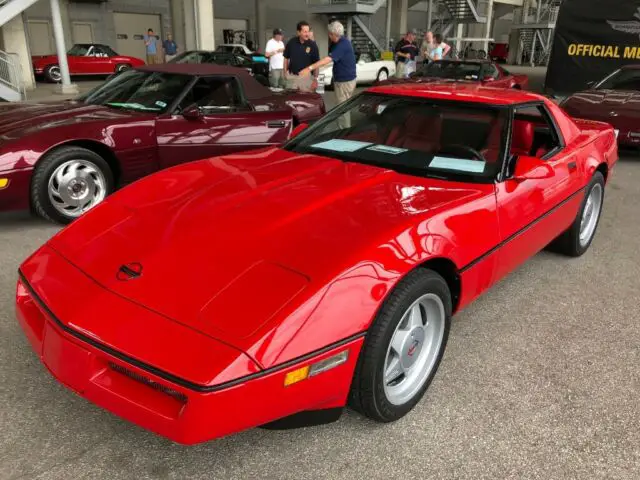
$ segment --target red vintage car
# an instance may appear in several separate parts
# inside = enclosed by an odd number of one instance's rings
[[[130,68],[145,65],[144,61],[134,57],[119,55],[107,45],[97,44],[75,44],[67,53],[67,58],[70,75],[74,76],[87,75],[110,75]],[[32,56],[32,62],[36,77],[42,76],[48,81],[54,83],[60,82],[62,77],[57,55],[49,55],[45,56]]]
[[[615,127],[619,145],[635,147],[640,146],[640,65],[634,64],[625,66],[615,71],[600,82],[595,82],[590,89],[569,96],[561,102],[561,105],[571,116],[607,122]]]
[[[440,60],[421,66],[407,78],[391,78],[379,84],[396,83],[404,83],[408,82],[417,83],[442,82],[468,82],[498,88],[511,88],[524,90],[528,89],[528,79],[526,75],[513,74],[491,60]]]
[[[35,351],[54,377],[82,396],[124,418],[178,442],[192,445],[263,424],[274,429],[335,419],[347,404],[376,421],[391,422],[407,414],[424,395],[443,357],[452,316],[548,244],[573,257],[584,254],[595,236],[606,187],[618,156],[613,128],[603,123],[573,120],[552,102],[536,94],[464,85],[412,85],[374,88],[345,102],[285,145],[194,162],[160,172],[122,190],[60,232],[21,265],[17,293],[17,317]]]
[[[259,83],[243,69],[207,64],[167,64],[141,67],[123,72],[76,100],[64,102],[0,105],[0,211],[30,208],[42,217],[66,224],[94,206],[120,186],[161,169],[190,161],[223,154],[283,143],[297,124],[318,119],[326,112],[322,97],[314,93],[276,93]]]

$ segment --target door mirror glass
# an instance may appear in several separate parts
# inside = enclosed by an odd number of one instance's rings
[[[546,162],[537,157],[527,156],[519,156],[516,161],[516,164],[513,179],[517,181],[521,181],[538,179],[538,180],[550,178],[555,174],[551,166]]]
[[[291,139],[297,136],[308,127],[308,123],[301,123],[293,129],[289,137]]]
[[[202,118],[202,113],[199,107],[195,106],[191,106],[182,111],[182,115],[185,119],[190,120],[197,120]]]

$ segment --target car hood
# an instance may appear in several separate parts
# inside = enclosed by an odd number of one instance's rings
[[[598,111],[606,109],[607,113],[613,110],[618,111],[628,111],[637,110],[640,106],[640,92],[632,91],[608,90],[589,90],[577,93],[570,96],[563,104],[563,106],[569,106],[580,111]]]
[[[246,339],[264,337],[264,329],[277,323],[281,313],[295,307],[366,257],[368,251],[389,241],[425,216],[456,203],[469,201],[480,194],[472,187],[450,183],[405,175],[375,167],[344,162],[320,156],[300,155],[277,149],[259,151],[195,162],[154,174],[122,190],[53,238],[49,245],[104,287],[190,327],[242,349]]]
[[[89,105],[74,101],[63,101],[65,102],[23,103],[5,104],[0,106],[0,134],[12,138],[17,138],[24,135],[36,133],[42,130],[67,125],[78,124],[95,121],[120,121],[126,118],[138,117],[147,114],[109,108],[103,106]]]

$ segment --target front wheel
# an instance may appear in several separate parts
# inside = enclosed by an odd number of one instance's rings
[[[437,370],[445,349],[449,332],[452,310],[451,294],[445,280],[436,272],[426,269],[417,269],[402,280],[386,300],[368,332],[358,363],[351,390],[350,403],[352,407],[366,416],[380,422],[389,422],[397,420],[405,415],[418,403],[425,393]]]
[[[31,190],[31,198],[32,208],[36,214],[52,222],[67,224],[104,200],[114,189],[114,178],[108,164],[101,156],[94,152],[81,147],[64,147],[50,153],[38,162],[32,179]]]
[[[59,65],[50,65],[45,68],[43,73],[46,80],[51,83],[59,83],[62,78],[60,67]]]
[[[127,64],[118,64],[115,69],[115,73],[120,73],[124,71],[129,70],[131,67],[131,65]]]
[[[383,69],[380,69],[377,75],[377,82],[380,82],[385,81],[388,79],[389,75],[389,73],[387,69],[385,68],[381,68]]]

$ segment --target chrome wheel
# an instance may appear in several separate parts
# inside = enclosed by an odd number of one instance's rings
[[[412,399],[422,388],[435,367],[444,337],[445,329],[445,309],[442,301],[437,295],[430,293],[419,297],[407,310],[403,315],[393,334],[386,356],[384,366],[384,392],[389,402],[394,405],[403,405]]]
[[[388,74],[386,70],[381,70],[378,74],[378,81],[386,81],[388,78]]]
[[[57,82],[61,81],[62,75],[61,76],[61,71],[59,66],[51,66],[49,70],[49,75],[51,79],[55,82]]]
[[[93,163],[83,160],[71,160],[63,163],[55,169],[48,182],[48,194],[52,205],[58,212],[67,217],[74,218],[78,217],[102,201],[106,196],[106,180],[102,171]]]
[[[596,183],[589,192],[583,211],[580,226],[579,240],[581,247],[587,246],[591,240],[595,232],[600,214],[602,205],[603,195],[603,189],[600,184]]]

